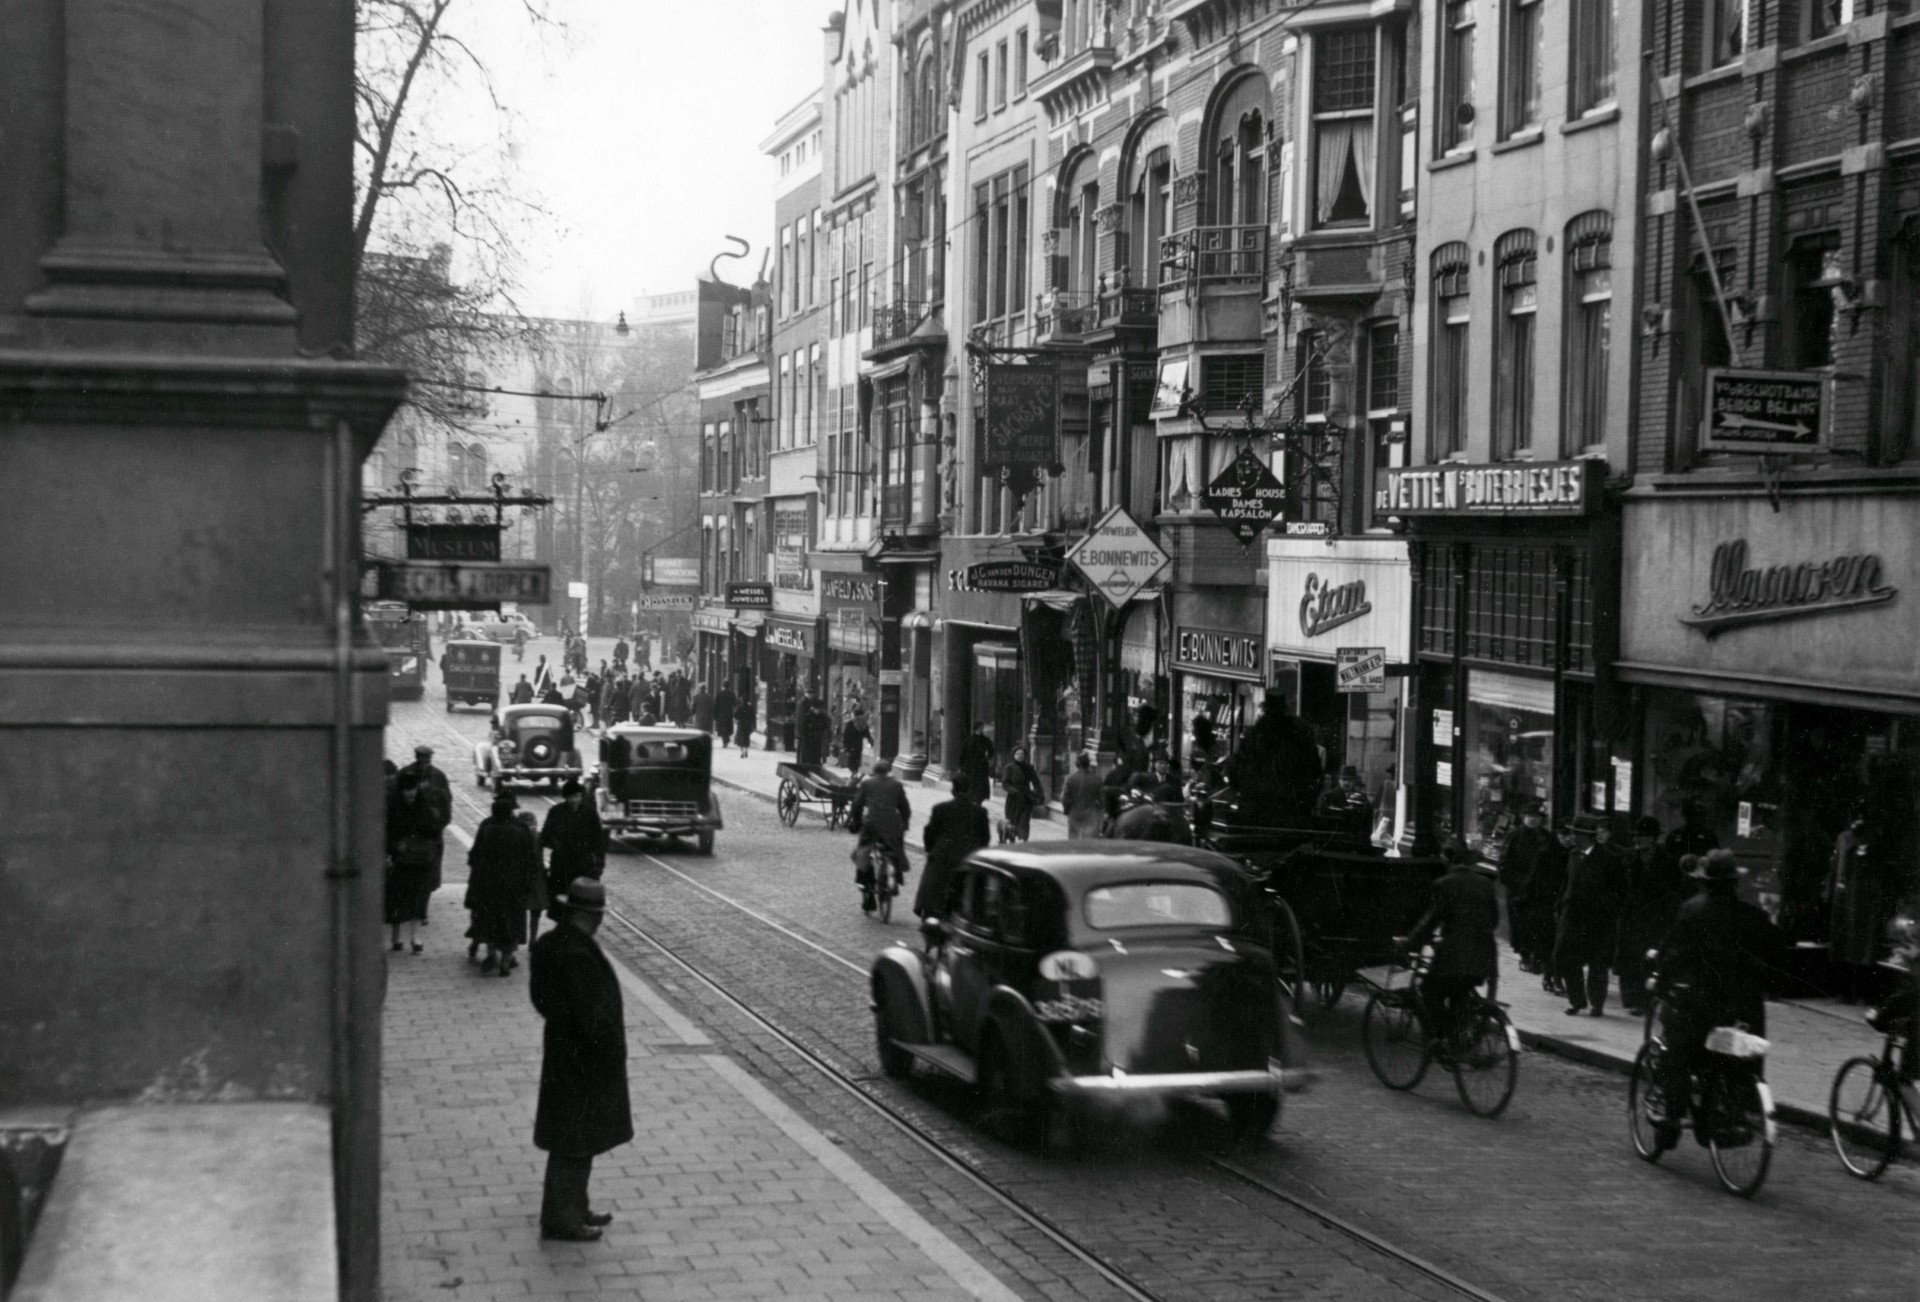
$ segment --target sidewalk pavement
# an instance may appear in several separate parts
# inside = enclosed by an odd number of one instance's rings
[[[1770,1001],[1768,1012],[1768,1037],[1772,1044],[1766,1069],[1781,1119],[1824,1128],[1829,1091],[1836,1072],[1849,1057],[1879,1052],[1881,1037],[1864,1024],[1864,1011],[1827,1000]],[[1542,990],[1539,976],[1520,971],[1517,957],[1502,944],[1499,996],[1527,1046],[1618,1072],[1629,1072],[1644,1037],[1644,1017],[1628,1014],[1619,1002],[1619,983],[1616,975],[1605,1017],[1567,1015],[1565,998]],[[715,749],[713,769],[716,782],[771,801],[779,788],[777,764],[792,760],[792,754],[755,749],[744,759],[736,748]],[[913,829],[922,828],[933,805],[949,796],[947,785],[907,783],[907,792],[914,812]],[[1031,839],[1035,841],[1066,839],[1065,820],[1053,809],[1051,818],[1035,813]],[[819,815],[825,807],[803,807],[803,817]],[[996,797],[989,812],[998,820],[1000,797]],[[910,832],[910,846],[918,846],[918,834]]]
[[[390,954],[384,1049],[383,1292],[388,1302],[584,1297],[633,1301],[772,1297],[838,1302],[860,1299],[984,1299],[1017,1302],[1018,1296],[725,1054],[662,997],[616,961],[626,999],[635,1140],[595,1161],[594,1204],[617,1217],[598,1244],[542,1242],[537,1223],[545,1156],[531,1145],[541,1056],[541,1022],[528,1001],[526,967],[504,978],[485,976],[465,959],[463,886],[451,884],[436,894],[424,956]],[[450,868],[465,856],[458,836],[447,848]]]

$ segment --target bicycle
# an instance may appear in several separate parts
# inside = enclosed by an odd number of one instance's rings
[[[886,847],[878,842],[861,842],[855,846],[856,880],[862,891],[863,912],[875,912],[882,922],[890,921],[893,902],[899,893],[905,877],[905,864],[896,861]]]
[[[1908,1134],[1920,1135],[1920,1094],[1913,1080],[1903,1080],[1896,1064],[1903,1055],[1913,1055],[1912,1031],[1900,1018],[1884,1017],[1879,1010],[1867,1015],[1867,1023],[1885,1035],[1879,1056],[1857,1056],[1844,1063],[1834,1078],[1828,1109],[1830,1135],[1840,1161],[1849,1173],[1868,1182],[1877,1179],[1901,1150],[1903,1121]]]
[[[1739,1026],[1722,1026],[1711,1029],[1699,1065],[1689,1076],[1688,1116],[1697,1141],[1707,1148],[1717,1180],[1729,1193],[1750,1198],[1758,1191],[1768,1171],[1776,1135],[1772,1095],[1760,1072],[1769,1042]],[[1645,1039],[1634,1061],[1628,1092],[1629,1131],[1636,1154],[1654,1164],[1677,1142],[1677,1136],[1662,1135],[1670,1116],[1661,1080],[1667,1046],[1659,1030],[1661,1009],[1672,1002],[1663,994],[1648,1008]]]
[[[1508,1105],[1516,1088],[1520,1045],[1518,1033],[1499,1004],[1476,992],[1459,1012],[1460,1022],[1446,1044],[1435,1044],[1430,1033],[1433,1014],[1425,995],[1423,978],[1431,962],[1423,955],[1410,955],[1406,960],[1407,985],[1376,984],[1362,1013],[1363,1048],[1374,1074],[1389,1090],[1406,1091],[1416,1087],[1436,1060],[1451,1072],[1461,1101],[1475,1115],[1488,1118],[1498,1117]]]

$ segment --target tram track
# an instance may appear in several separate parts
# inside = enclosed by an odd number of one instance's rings
[[[844,1093],[850,1095],[989,1196],[1135,1299],[1161,1297],[1053,1222],[908,1115],[866,1087],[861,1080],[835,1066],[706,971],[616,909],[609,908],[609,917],[756,1025]],[[1215,1154],[1202,1154],[1201,1161],[1242,1185],[1311,1218],[1321,1226],[1472,1302],[1506,1302],[1503,1298],[1374,1233],[1322,1205],[1284,1189],[1235,1162]],[[638,856],[706,895],[817,955],[824,956],[864,987],[868,969],[715,890],[650,854]]]

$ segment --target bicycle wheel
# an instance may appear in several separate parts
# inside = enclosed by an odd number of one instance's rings
[[[777,795],[777,809],[780,822],[792,828],[797,822],[800,810],[800,794],[795,784],[789,779],[782,779]]]
[[[1629,1085],[1628,1104],[1630,1136],[1637,1155],[1647,1162],[1658,1162],[1665,1150],[1658,1138],[1658,1127],[1668,1119],[1664,1092],[1659,1084],[1664,1048],[1659,1039],[1648,1039],[1641,1047],[1634,1062]]]
[[[1468,1026],[1452,1068],[1457,1090],[1464,1105],[1479,1117],[1496,1118],[1510,1102],[1517,1084],[1518,1055],[1506,1017],[1496,1005],[1481,1000],[1467,1013]]]
[[[1875,1057],[1856,1057],[1847,1061],[1837,1073],[1831,1090],[1828,1110],[1830,1135],[1840,1161],[1850,1174],[1870,1182],[1882,1174],[1900,1146],[1901,1106],[1898,1101],[1897,1086]]]
[[[1712,1164],[1719,1181],[1728,1192],[1749,1198],[1759,1189],[1769,1168],[1773,1144],[1772,1123],[1759,1080],[1745,1068],[1724,1069],[1718,1082],[1708,1145]]]
[[[875,888],[878,919],[884,923],[890,921],[892,906],[898,889],[894,876],[892,865],[882,856],[876,855],[874,868],[875,876]]]
[[[1430,1049],[1412,989],[1374,992],[1366,1005],[1362,1017],[1363,1044],[1369,1065],[1383,1085],[1393,1090],[1409,1090],[1416,1086],[1424,1076],[1430,1061]]]

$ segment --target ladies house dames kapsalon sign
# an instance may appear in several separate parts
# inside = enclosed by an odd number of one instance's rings
[[[1747,540],[1738,538],[1715,546],[1709,568],[1709,590],[1706,602],[1692,606],[1692,614],[1679,617],[1681,622],[1711,638],[1737,627],[1876,606],[1892,601],[1899,589],[1883,582],[1883,559],[1876,553],[1843,554],[1824,561],[1807,561],[1756,568],[1749,564]]]

